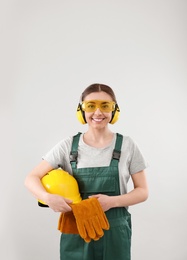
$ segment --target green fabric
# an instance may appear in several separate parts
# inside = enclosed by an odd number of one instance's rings
[[[65,234],[61,234],[60,249],[60,260],[115,260],[113,259],[121,260],[130,260],[131,258],[130,254],[131,242],[131,216],[129,212],[124,208],[115,208],[111,209],[105,213],[110,225],[110,230],[104,230],[104,236],[97,241],[91,241],[90,243],[86,243],[79,235]],[[87,199],[89,195],[98,194],[105,194],[111,196],[115,196],[120,194],[118,165],[118,154],[120,157],[120,152],[122,141],[122,135],[117,134],[114,157],[112,159],[109,167],[105,167],[85,168],[77,169],[75,160],[71,162],[74,177],[75,177],[79,185],[80,192],[83,199]],[[72,151],[76,153],[78,146],[80,132],[75,138],[72,147]]]

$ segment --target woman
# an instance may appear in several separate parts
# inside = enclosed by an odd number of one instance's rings
[[[81,96],[81,100],[77,109],[77,116],[79,121],[84,124],[88,123],[88,130],[83,134],[79,133],[76,137],[69,137],[61,141],[50,151],[44,156],[42,162],[26,177],[25,186],[32,192],[35,197],[45,201],[48,206],[56,212],[67,212],[71,211],[70,205],[72,201],[61,196],[47,193],[41,184],[41,179],[47,172],[60,167],[74,176],[79,184],[80,193],[83,199],[96,197],[106,215],[111,228],[105,231],[104,236],[97,241],[93,241],[86,243],[79,235],[69,234],[61,234],[60,254],[61,260],[111,260],[115,259],[122,260],[131,260],[131,216],[128,211],[128,207],[144,201],[148,198],[148,189],[145,174],[146,163],[140,151],[134,141],[129,137],[114,133],[109,128],[109,123],[113,124],[117,121],[120,112],[114,92],[109,86],[102,84],[92,84],[84,90]],[[131,177],[134,187],[132,191],[127,192],[127,182]],[[73,152],[77,152],[77,157],[70,162],[70,155]]]

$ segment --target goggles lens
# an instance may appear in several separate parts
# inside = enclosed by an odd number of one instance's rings
[[[97,100],[91,100],[87,101],[83,101],[82,104],[82,110],[86,112],[94,112],[99,108],[101,112],[107,112],[107,113],[111,112],[115,110],[115,105],[117,104],[113,101]]]

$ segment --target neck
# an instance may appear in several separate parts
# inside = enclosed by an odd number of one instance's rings
[[[105,147],[111,143],[114,135],[115,134],[108,129],[102,130],[89,129],[84,135],[83,138],[84,142],[89,145],[95,147],[100,148]]]

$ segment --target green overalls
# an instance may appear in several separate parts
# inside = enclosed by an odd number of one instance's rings
[[[130,260],[131,258],[130,254],[131,242],[131,216],[127,209],[123,207],[120,208],[113,208],[105,212],[110,225],[110,229],[104,232],[104,236],[97,241],[91,241],[90,243],[86,243],[79,235],[67,234],[62,234],[60,244],[60,260],[115,260],[113,259],[121,260]],[[110,165],[106,167],[77,168],[78,144],[79,142],[80,133],[78,133],[73,140],[70,158],[73,174],[78,182],[82,199],[87,199],[89,195],[98,194],[104,194],[110,196],[120,195],[119,178],[118,165],[123,137],[119,133],[117,136],[115,147]]]

